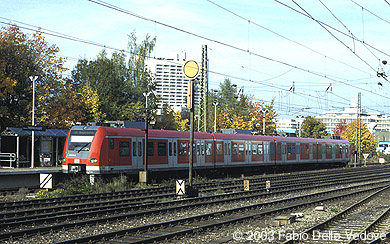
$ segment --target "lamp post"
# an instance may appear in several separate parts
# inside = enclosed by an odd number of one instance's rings
[[[265,109],[262,109],[261,111],[263,114],[263,135],[265,135],[265,114],[269,111]]]
[[[29,77],[32,82],[33,95],[32,102],[32,126],[36,125],[35,124],[35,82],[38,78],[38,76],[31,76]],[[32,138],[31,155],[31,168],[34,168],[34,156],[35,138],[35,134],[33,129],[32,132]]]
[[[140,171],[140,182],[146,183],[147,185],[148,179],[147,181],[148,175],[147,176],[148,170],[148,122],[149,118],[148,109],[148,98],[152,92],[151,91],[147,93],[143,93],[143,97],[144,95],[146,100],[145,119],[145,137],[144,142],[145,140],[144,153],[144,171],[142,174]]]
[[[215,101],[214,103],[213,101],[213,105],[215,108],[215,112],[214,127],[214,132],[216,132],[216,124],[217,116],[216,118],[217,112],[216,108],[219,104],[219,103]]]
[[[301,137],[301,130],[302,124],[302,120],[297,120],[298,124],[299,133],[299,137]],[[301,119],[305,117],[302,115],[297,115],[296,118],[297,118]]]

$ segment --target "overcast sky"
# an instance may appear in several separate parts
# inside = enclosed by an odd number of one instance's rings
[[[128,34],[135,31],[140,42],[147,34],[158,39],[152,57],[170,58],[175,53],[186,52],[188,59],[201,60],[201,45],[207,45],[210,69],[209,86],[213,90],[227,77],[258,101],[268,102],[275,98],[275,106],[280,118],[293,117],[299,115],[314,116],[329,110],[341,110],[345,107],[349,107],[352,99],[357,100],[358,92],[362,92],[362,107],[369,112],[390,114],[390,83],[377,75],[378,70],[387,73],[390,67],[390,5],[384,0],[298,0],[292,1],[256,0],[246,1],[216,0],[120,0],[106,2],[81,0],[2,0],[0,4],[0,24],[7,27],[11,23],[34,29],[38,26],[48,30],[78,38],[83,41],[75,41],[50,35],[44,35],[50,44],[56,44],[60,49],[60,55],[68,57],[67,66],[71,71],[79,58],[94,59],[103,47],[84,43],[88,41],[106,46],[109,53],[116,49],[127,49]],[[115,10],[101,4],[119,8],[125,11]],[[389,60],[389,65],[382,65],[382,60]],[[27,29],[21,29],[25,32],[32,33]]]

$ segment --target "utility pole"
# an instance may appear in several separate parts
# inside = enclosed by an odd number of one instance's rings
[[[31,76],[29,77],[32,82],[33,95],[32,106],[32,126],[35,126],[35,82],[38,78],[38,76]],[[34,156],[35,140],[35,133],[33,129],[32,132],[32,137],[31,154],[31,168],[34,168],[34,162],[35,154]]]
[[[357,161],[358,161],[360,165],[361,143],[361,92],[359,92],[358,95],[357,113],[356,130],[356,141],[355,143],[356,147],[355,152],[356,150],[357,154],[355,158],[355,163],[354,167],[356,167]]]
[[[207,45],[202,45],[202,61],[200,69],[200,77],[198,85],[199,104],[198,111],[198,117],[200,125],[200,131],[207,131],[207,118],[208,96],[208,60],[207,49]]]
[[[144,169],[143,173],[141,170],[139,173],[139,182],[147,184],[148,182],[148,125],[149,121],[148,104],[148,98],[152,92],[150,91],[147,93],[143,93],[143,97],[144,95],[146,100],[145,109],[145,135],[144,142],[145,140],[144,151]]]

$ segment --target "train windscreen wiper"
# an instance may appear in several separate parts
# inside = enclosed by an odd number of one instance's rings
[[[89,142],[87,143],[81,147],[78,151],[78,154],[81,150],[82,152],[82,148],[83,149],[89,145],[91,143]]]

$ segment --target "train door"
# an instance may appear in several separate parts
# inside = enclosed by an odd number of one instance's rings
[[[265,163],[269,163],[270,161],[269,153],[270,149],[270,145],[269,147],[270,143],[268,141],[264,141],[262,147],[263,145],[263,162]]]
[[[251,151],[251,142],[246,142],[245,145],[246,143],[245,148],[245,162],[249,164],[249,162],[250,164],[252,160],[251,159],[252,152]]]
[[[174,168],[177,164],[177,143],[176,139],[168,138],[168,167],[170,168]]]
[[[231,162],[231,142],[229,141],[225,141],[224,144],[224,160],[225,164],[230,164]]]
[[[309,146],[309,157],[310,161],[312,161],[314,157],[313,156],[313,151],[314,153],[313,148],[313,144],[310,143]]]
[[[142,170],[143,168],[143,142],[141,137],[135,137],[133,138],[132,139],[132,168]]]
[[[281,147],[282,145],[282,157],[281,159],[283,163],[287,162],[287,152],[286,154],[287,150],[287,147],[286,142],[282,142],[281,145],[282,143]]]
[[[200,167],[205,165],[204,148],[204,140],[196,140],[196,154],[197,159],[196,161]]]

